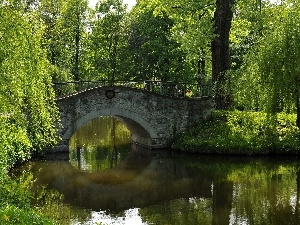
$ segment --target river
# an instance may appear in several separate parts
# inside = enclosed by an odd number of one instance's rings
[[[256,225],[265,224],[279,225],[290,224],[299,224],[300,218],[300,162],[298,158],[273,157],[209,156],[184,154],[167,150],[150,150],[131,144],[130,132],[121,122],[113,118],[106,117],[96,119],[87,124],[76,132],[70,141],[70,154],[49,154],[45,160],[29,162],[13,173],[16,179],[30,179],[32,183],[31,191],[35,197],[34,204],[42,209],[44,214],[50,215],[62,224],[163,224],[215,225],[252,224]]]

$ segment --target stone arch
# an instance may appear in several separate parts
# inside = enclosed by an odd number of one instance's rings
[[[89,113],[76,120],[73,124],[69,126],[63,136],[63,140],[69,140],[76,131],[82,126],[91,120],[103,116],[112,116],[117,118],[123,122],[128,128],[132,135],[132,142],[147,146],[151,146],[152,140],[159,139],[159,136],[156,130],[144,119],[137,114],[133,112],[127,110],[116,108],[105,108],[107,109],[96,110]]]
[[[155,149],[170,147],[172,140],[176,135],[185,131],[189,128],[201,123],[201,121],[210,117],[212,106],[210,97],[196,98],[181,98],[162,96],[157,94],[131,88],[130,87],[101,87],[90,89],[57,99],[56,102],[60,112],[61,122],[62,127],[58,125],[58,135],[61,139],[55,147],[53,151],[68,151],[69,138],[83,125],[92,119],[103,116],[111,116],[119,118],[128,128],[131,132],[133,142]],[[114,93],[108,97],[107,93]]]

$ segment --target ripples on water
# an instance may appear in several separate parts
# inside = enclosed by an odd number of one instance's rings
[[[33,190],[40,190],[40,186],[47,186],[47,191],[56,190],[55,200],[43,198],[43,201],[36,201],[39,205],[46,204],[60,208],[54,215],[62,224],[190,224],[227,224],[279,224],[299,224],[300,218],[299,200],[300,194],[300,178],[299,161],[294,158],[264,158],[200,156],[173,153],[167,150],[151,151],[132,145],[129,131],[118,121],[111,118],[100,118],[88,124],[77,132],[70,142],[70,154],[63,157],[54,157],[50,160],[35,162],[30,162],[20,169],[33,176],[34,181]],[[57,198],[59,194],[63,194],[64,198]],[[51,208],[44,207],[51,212]]]

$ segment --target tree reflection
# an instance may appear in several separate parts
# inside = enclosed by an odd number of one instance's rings
[[[75,132],[70,141],[70,161],[73,166],[81,170],[93,172],[96,171],[103,171],[111,169],[118,165],[128,154],[131,149],[131,134],[124,124],[115,118],[111,117],[99,117],[89,122]]]
[[[287,165],[279,164],[275,165],[271,168],[266,168],[266,165],[258,163],[256,164],[248,165],[243,168],[233,172],[229,175],[229,179],[234,181],[233,204],[231,215],[231,224],[271,224],[275,225],[284,224],[299,224],[299,215],[298,211],[299,203],[298,173],[299,173],[295,165],[291,164]]]
[[[93,169],[99,169],[103,172],[83,172],[70,165],[67,161],[51,162],[35,162],[23,171],[31,171],[35,186],[46,185],[48,189],[53,189],[64,195],[64,200],[52,206],[48,204],[50,212],[57,210],[57,206],[69,206],[70,218],[78,217],[87,223],[96,222],[93,217],[94,212],[113,221],[120,221],[127,219],[129,209],[133,209],[144,224],[172,224],[209,225],[213,224],[248,225],[264,225],[299,224],[300,172],[299,163],[292,159],[285,160],[281,158],[268,160],[267,158],[231,157],[193,156],[160,151],[139,151],[133,148],[126,156],[119,149],[99,147],[98,151],[88,152],[89,148],[79,149],[80,156],[85,159],[80,161],[81,165],[91,165]],[[88,160],[94,158],[100,160],[99,164]],[[86,211],[84,213],[74,212],[74,208]]]
[[[213,184],[213,197],[212,218],[213,218],[212,223],[214,225],[227,225],[229,224],[229,220],[232,204],[233,184],[233,182],[229,181],[224,181],[218,182],[217,180],[217,182]]]
[[[149,224],[175,224],[173,225],[182,224],[189,224],[194,225],[192,224],[211,225],[212,223],[212,216],[211,211],[212,203],[211,199],[192,197],[194,198],[187,198],[174,200],[169,202],[165,202],[161,204],[155,205],[141,209],[140,208],[140,212],[143,222],[147,222]]]

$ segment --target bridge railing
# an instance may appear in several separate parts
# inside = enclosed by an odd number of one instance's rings
[[[194,97],[211,96],[211,89],[210,85],[200,85],[196,83],[175,82],[167,81],[169,82],[145,80],[147,81],[114,81],[114,85],[112,85],[110,80],[99,80],[97,81],[82,81],[62,82],[58,82],[52,83],[57,97],[67,96],[75,93],[98,87],[111,86],[120,86],[140,89],[155,93],[162,95],[173,97]]]

